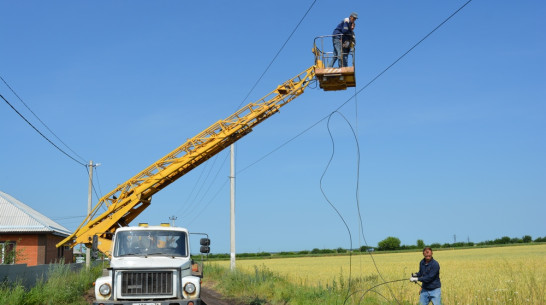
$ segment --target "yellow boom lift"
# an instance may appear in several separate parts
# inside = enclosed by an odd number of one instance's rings
[[[64,245],[73,247],[81,242],[90,248],[94,235],[98,237],[98,250],[108,255],[111,248],[113,234],[117,228],[127,226],[145,209],[149,206],[153,195],[252,131],[255,126],[279,111],[279,109],[300,95],[315,77],[318,81],[321,88],[326,91],[335,90],[344,90],[348,87],[355,87],[354,64],[354,48],[351,52],[353,65],[340,68],[326,68],[323,63],[330,59],[333,53],[321,51],[322,41],[332,36],[322,36],[315,39],[313,50],[315,57],[315,64],[298,75],[278,86],[275,90],[256,102],[250,103],[227,118],[215,123],[142,171],[101,198],[86,218],[73,234],[57,244],[57,248]],[[99,209],[103,204],[107,210],[98,215]]]

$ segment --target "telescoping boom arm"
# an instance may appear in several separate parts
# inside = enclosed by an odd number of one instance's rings
[[[90,246],[94,235],[98,236],[98,249],[104,253],[110,251],[112,235],[118,227],[126,226],[151,204],[151,196],[159,191],[252,131],[253,127],[274,114],[282,107],[300,95],[314,77],[314,65],[298,75],[279,86],[273,91],[258,101],[248,104],[226,119],[218,121],[165,156],[100,199],[92,211],[74,233],[63,240],[57,246],[68,245],[72,247],[78,243],[82,243]],[[100,215],[96,216],[101,206],[105,206],[107,210]]]
[[[77,244],[83,243],[90,247],[93,241],[93,237],[97,235],[97,249],[107,255],[111,248],[113,234],[117,228],[127,226],[143,211],[149,206],[153,195],[252,131],[254,127],[277,112],[282,107],[303,93],[305,89],[316,76],[321,87],[325,90],[343,90],[349,87],[354,87],[354,67],[350,67],[352,75],[345,72],[348,68],[325,68],[323,63],[327,54],[320,51],[315,43],[313,50],[315,57],[315,64],[291,79],[278,86],[275,90],[256,102],[250,103],[227,118],[217,122],[177,148],[104,196],[99,201],[75,232],[56,245],[59,247],[65,245],[73,247]],[[106,211],[99,214],[100,206],[105,206]]]

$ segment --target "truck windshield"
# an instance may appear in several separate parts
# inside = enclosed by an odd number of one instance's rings
[[[127,256],[165,255],[168,256],[187,256],[187,236],[185,232],[156,230],[136,230],[132,231],[124,231],[116,233],[114,256],[118,257]]]

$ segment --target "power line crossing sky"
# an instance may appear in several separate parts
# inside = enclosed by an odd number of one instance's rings
[[[340,21],[354,10],[360,15],[357,24],[356,88],[341,92],[326,92],[311,88],[237,143],[237,185],[237,251],[245,252],[350,247],[344,224],[322,196],[319,181],[333,150],[325,120],[257,163],[253,163],[331,113],[467,1],[428,1],[416,3],[348,1],[341,5],[332,1],[317,1],[298,26],[313,1],[268,3],[255,1],[190,3],[176,2],[82,2],[0,1],[1,12],[8,12],[0,21],[1,52],[0,75],[48,127],[77,154],[101,163],[97,170],[101,189],[105,194],[213,123],[230,115],[253,88],[245,103],[255,101],[314,63],[310,50],[315,36],[329,35]],[[340,110],[357,131],[360,150],[360,201],[366,239],[371,246],[388,236],[398,236],[404,244],[451,242],[454,234],[462,240],[479,241],[501,237],[546,236],[543,216],[546,212],[546,124],[546,40],[544,36],[546,5],[541,1],[473,1]],[[1,100],[0,189],[72,230],[78,226],[87,204],[87,171],[49,144]],[[215,253],[229,251],[229,198],[227,152],[223,152],[153,197],[152,204],[136,221],[153,223],[168,222],[170,216],[177,216],[176,224],[188,226],[191,231],[210,233]],[[359,233],[355,192],[356,145],[351,130],[339,115],[329,122],[335,145],[335,155],[323,181],[324,191],[346,221],[355,237]],[[6,84],[0,82],[0,93],[58,146],[62,146],[19,100]],[[297,25],[297,29],[257,85],[252,87]]]

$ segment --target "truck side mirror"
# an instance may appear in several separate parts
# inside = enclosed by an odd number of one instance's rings
[[[92,259],[96,259],[98,256],[98,237],[97,235],[93,235],[92,239],[91,256]]]
[[[200,241],[200,245],[203,246],[210,246],[210,239],[206,238],[201,238]]]
[[[204,254],[210,253],[210,247],[208,246],[201,246],[200,248],[200,252]]]
[[[200,246],[201,244],[200,251],[202,253],[210,253],[210,239],[206,238],[201,238],[200,241]]]

